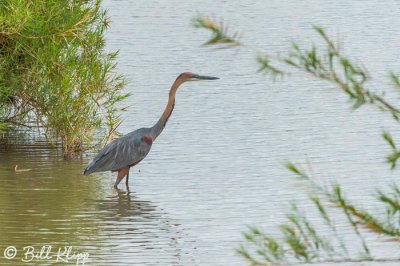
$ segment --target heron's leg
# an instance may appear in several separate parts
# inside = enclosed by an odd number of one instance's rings
[[[129,166],[128,171],[126,177],[126,184],[128,187],[129,174],[130,168]]]
[[[120,169],[119,168],[117,178],[114,185],[114,188],[117,188],[118,185],[121,181],[127,174],[127,171],[128,173],[130,167],[128,166],[125,167]]]

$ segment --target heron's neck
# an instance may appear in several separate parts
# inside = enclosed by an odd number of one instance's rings
[[[151,128],[152,136],[153,140],[155,140],[161,133],[166,125],[167,122],[170,116],[171,115],[175,105],[175,97],[177,90],[179,87],[183,82],[179,79],[177,79],[173,84],[170,89],[168,102],[163,113],[157,123]]]

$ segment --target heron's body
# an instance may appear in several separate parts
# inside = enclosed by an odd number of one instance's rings
[[[175,95],[178,88],[182,83],[191,79],[216,79],[218,78],[201,76],[190,73],[182,73],[173,84],[170,90],[168,103],[161,117],[153,127],[147,128],[140,128],[117,139],[105,146],[87,166],[84,171],[84,175],[88,175],[95,172],[109,171],[118,172],[117,178],[114,186],[116,187],[125,176],[127,176],[127,183],[128,181],[130,167],[134,166],[144,159],[150,151],[152,145],[164,128],[173,110],[175,103]]]

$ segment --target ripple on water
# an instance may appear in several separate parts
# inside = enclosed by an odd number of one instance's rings
[[[126,88],[132,94],[123,105],[129,106],[120,129],[124,134],[138,127],[152,125],[159,117],[166,102],[168,87],[178,73],[187,70],[221,77],[217,82],[186,83],[178,93],[175,109],[166,129],[156,142],[146,160],[131,170],[131,192],[113,189],[114,175],[109,173],[82,176],[82,169],[93,154],[84,155],[82,159],[64,161],[58,148],[46,145],[33,136],[25,145],[0,147],[0,265],[21,265],[15,261],[2,261],[1,250],[8,243],[18,246],[51,244],[55,246],[71,245],[90,253],[90,263],[96,265],[244,265],[244,260],[233,251],[243,240],[241,233],[249,225],[257,225],[275,235],[277,226],[283,222],[291,201],[295,200],[308,212],[313,208],[306,199],[305,186],[282,166],[286,161],[303,162],[319,178],[333,177],[343,184],[343,190],[353,195],[360,206],[373,206],[372,196],[377,186],[384,186],[397,176],[389,171],[383,159],[388,151],[380,136],[380,127],[397,132],[397,128],[391,119],[371,108],[350,111],[346,96],[323,83],[296,75],[275,83],[258,74],[253,51],[245,48],[231,50],[200,47],[209,34],[192,28],[190,21],[197,12],[223,17],[231,26],[244,34],[243,41],[272,54],[286,51],[291,40],[317,41],[310,25],[323,25],[334,38],[337,32],[345,44],[345,51],[366,64],[379,88],[387,82],[387,70],[398,68],[398,40],[399,19],[397,1],[244,1],[239,4],[235,1],[182,1],[106,0],[102,2],[110,12],[112,23],[107,35],[108,50],[120,50],[118,71],[125,74],[131,82]],[[384,257],[398,256],[399,250],[393,250],[388,243],[380,243],[373,247],[375,253]],[[348,242],[354,244],[354,236],[343,221],[336,224]],[[33,171],[16,173],[13,168],[17,165]],[[355,245],[350,245],[356,255],[359,250]]]

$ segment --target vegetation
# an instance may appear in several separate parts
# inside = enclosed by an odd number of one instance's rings
[[[91,142],[97,128],[107,128],[109,133],[114,131],[119,122],[117,105],[128,95],[121,92],[125,82],[122,76],[115,73],[115,64],[116,52],[108,53],[104,51],[104,38],[103,34],[109,23],[106,13],[100,6],[100,0],[59,1],[54,0],[20,1],[2,0],[0,4],[0,130],[4,131],[11,126],[32,128],[41,127],[50,141],[61,141],[65,154],[83,151],[85,145]]]
[[[377,191],[376,200],[381,204],[379,214],[373,214],[350,202],[344,194],[340,185],[336,183],[325,186],[318,184],[312,176],[289,162],[286,167],[294,173],[297,177],[307,182],[312,191],[309,196],[320,216],[319,224],[324,223],[324,228],[318,228],[299,210],[297,205],[293,203],[291,213],[287,215],[287,222],[278,227],[281,234],[281,238],[272,238],[254,227],[250,227],[244,236],[248,243],[239,247],[236,251],[254,265],[267,265],[299,261],[303,262],[326,261],[338,262],[382,261],[397,261],[397,258],[378,259],[374,258],[362,231],[368,230],[370,232],[391,238],[394,241],[400,241],[400,190],[398,184],[391,184],[389,191]],[[336,221],[345,218],[359,240],[351,243],[346,243],[336,226]],[[353,258],[348,246],[354,246],[356,242],[361,244],[360,257]],[[334,210],[333,207],[342,211],[342,215]]]
[[[376,197],[377,201],[381,206],[381,212],[374,214],[350,202],[342,191],[341,186],[337,183],[325,185],[320,184],[308,173],[292,163],[288,163],[286,167],[298,177],[308,184],[312,192],[309,196],[327,229],[330,237],[326,237],[299,210],[297,205],[293,203],[291,213],[287,215],[287,222],[279,226],[280,238],[272,237],[252,226],[244,235],[247,241],[246,245],[241,245],[236,251],[254,265],[265,265],[285,263],[323,261],[352,261],[375,260],[364,237],[366,231],[389,237],[397,246],[400,239],[400,185],[391,183],[389,191],[378,191]],[[346,57],[335,43],[321,27],[313,27],[317,34],[323,39],[324,47],[313,45],[309,49],[301,47],[296,43],[292,43],[292,48],[285,56],[277,55],[268,55],[258,56],[259,72],[268,74],[274,77],[283,77],[295,71],[300,71],[315,78],[328,81],[349,96],[355,109],[365,104],[371,104],[390,114],[396,121],[400,122],[400,110],[381,95],[368,88],[369,72]],[[212,31],[213,35],[206,45],[219,45],[225,47],[229,43],[245,46],[236,39],[237,34],[231,36],[226,29],[210,18],[200,16],[194,19],[194,26]],[[337,231],[334,217],[338,217],[338,209],[361,243],[361,255],[355,258],[349,253],[348,245]],[[391,147],[392,153],[387,156],[387,160],[392,169],[396,167],[396,163],[400,156],[400,151],[389,133],[383,132],[383,138]],[[391,71],[389,76],[395,89],[400,89],[400,77]],[[388,258],[387,260],[396,259],[400,258]]]
[[[232,46],[237,46],[241,45],[241,44],[238,39],[238,33],[236,33],[231,36],[228,33],[228,27],[224,25],[223,21],[217,23],[212,19],[207,17],[201,16],[197,16],[193,21],[193,26],[197,28],[203,28],[211,31],[212,32],[212,36],[209,40],[204,43],[204,45],[211,45],[222,44]]]

